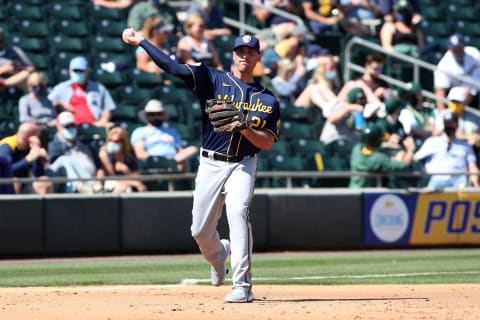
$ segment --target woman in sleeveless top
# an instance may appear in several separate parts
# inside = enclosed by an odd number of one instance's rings
[[[191,64],[204,63],[205,65],[214,67],[220,70],[223,69],[218,53],[212,41],[206,39],[204,35],[205,27],[205,21],[201,14],[195,13],[187,17],[184,24],[184,31],[186,35],[179,40],[177,48],[177,56],[180,63]]]

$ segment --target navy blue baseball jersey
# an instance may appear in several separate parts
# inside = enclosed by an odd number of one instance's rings
[[[280,113],[279,102],[272,92],[257,82],[247,83],[237,78],[230,72],[220,71],[202,64],[196,65],[179,64],[173,61],[156,47],[146,40],[142,40],[140,44],[160,67],[167,72],[182,79],[185,83],[196,95],[200,99],[203,124],[203,148],[209,150],[236,157],[252,156],[260,150],[240,133],[215,133],[207,115],[204,111],[206,100],[211,99],[232,103],[246,115],[249,127],[270,132],[277,141],[280,125]]]
[[[235,77],[232,73],[220,71],[203,65],[198,66],[189,66],[192,70],[194,76],[193,91],[200,100],[201,106],[205,105],[206,100],[211,99],[215,99],[221,102],[228,102],[233,104],[246,115],[249,127],[256,129],[267,130],[277,139],[278,137],[280,114],[278,101],[270,91],[260,84],[256,83],[247,83]],[[227,134],[215,133],[207,115],[202,108],[203,134],[203,148],[225,154],[239,156],[253,155],[260,150],[247,140],[241,133]]]

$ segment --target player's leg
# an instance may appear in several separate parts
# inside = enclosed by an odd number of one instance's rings
[[[253,294],[251,294],[252,278],[251,272],[252,236],[251,226],[249,218],[249,209],[253,194],[256,171],[257,158],[250,158],[241,162],[234,170],[225,184],[226,198],[226,208],[230,234],[231,252],[232,279],[234,292],[237,291],[245,294],[245,300],[239,301],[229,301],[232,302],[250,302],[253,298]]]
[[[200,164],[195,182],[195,187],[192,214],[192,218],[191,233],[197,243],[202,254],[214,267],[223,267],[228,254],[224,244],[220,241],[220,237],[216,229],[221,216],[224,203],[223,187],[225,178],[228,176],[228,167],[224,166],[217,161],[204,158],[200,158]]]

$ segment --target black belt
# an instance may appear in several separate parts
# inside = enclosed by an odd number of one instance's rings
[[[220,153],[214,152],[213,155],[213,159],[226,162],[239,162],[243,160],[245,158],[242,156],[225,155]],[[202,156],[205,157],[209,158],[209,151],[203,150],[201,153]]]

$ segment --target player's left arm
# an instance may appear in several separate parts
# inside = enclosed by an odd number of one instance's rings
[[[248,127],[247,128],[241,131],[241,134],[255,146],[260,149],[269,150],[272,146],[275,140],[275,138],[271,132],[267,130],[261,130]]]

